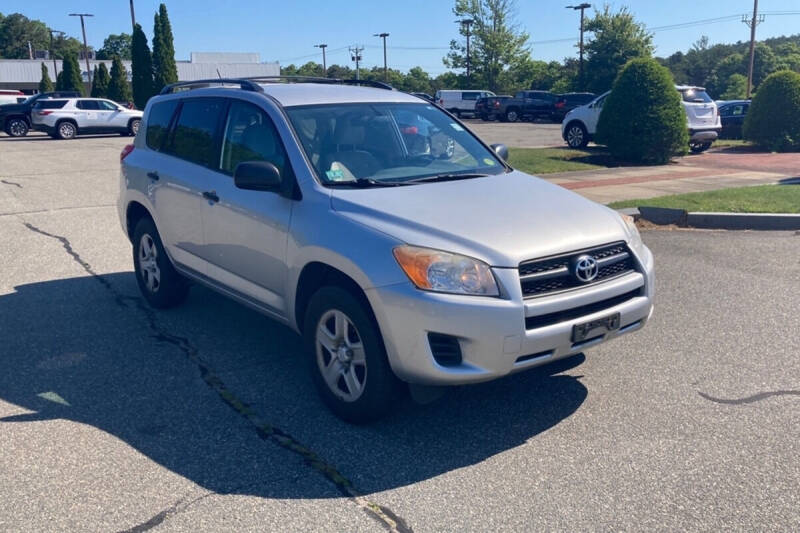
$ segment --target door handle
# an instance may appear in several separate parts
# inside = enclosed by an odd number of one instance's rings
[[[216,192],[217,191],[206,191],[202,193],[203,197],[213,203],[219,202],[219,198]]]
[[[148,178],[149,178],[155,181],[158,181],[160,178],[158,173],[154,171],[152,171],[147,173]]]

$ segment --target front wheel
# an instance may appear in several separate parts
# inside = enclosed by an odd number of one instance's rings
[[[59,139],[66,140],[74,139],[77,134],[77,128],[75,124],[71,122],[67,121],[63,121],[57,125],[56,129],[56,133]]]
[[[707,150],[712,146],[712,142],[691,142],[689,144],[691,152],[696,154],[701,153]]]
[[[380,418],[390,411],[398,394],[400,383],[391,370],[381,336],[376,323],[362,303],[348,291],[338,287],[329,286],[321,289],[311,297],[304,321],[304,341],[315,385],[324,403],[340,418],[351,423],[364,423]]]
[[[508,110],[505,114],[505,118],[507,122],[516,122],[518,121],[520,117],[517,111],[515,110]]]
[[[27,135],[29,131],[29,127],[27,123],[24,119],[15,118],[8,121],[6,128],[6,133],[13,137],[23,137]]]
[[[189,284],[175,269],[166,253],[158,232],[153,221],[149,218],[143,218],[136,224],[133,239],[133,260],[137,283],[142,294],[152,307],[162,309],[176,306],[183,302],[188,294]]]
[[[577,149],[586,147],[588,143],[588,136],[585,127],[579,123],[573,123],[568,126],[566,133],[566,140],[569,147]]]

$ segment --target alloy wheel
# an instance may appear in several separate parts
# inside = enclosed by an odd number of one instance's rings
[[[318,368],[325,383],[332,393],[338,398],[347,402],[353,402],[359,399],[363,393],[367,377],[367,369],[365,349],[360,336],[355,326],[351,320],[344,312],[337,310],[330,310],[322,315],[316,329],[316,359]]]
[[[160,287],[160,270],[157,263],[158,253],[156,245],[152,237],[148,234],[144,234],[140,240],[138,257],[140,273],[145,285],[149,291],[153,293],[157,292]]]

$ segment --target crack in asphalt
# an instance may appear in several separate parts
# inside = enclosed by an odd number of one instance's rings
[[[23,188],[24,187],[20,184],[16,182],[12,182],[7,180],[0,180],[0,183],[4,183],[3,184],[15,186],[19,188]]]
[[[719,404],[738,405],[753,403],[775,396],[800,396],[800,390],[781,390],[777,391],[769,391],[756,394],[748,397],[737,399],[726,399],[716,398],[699,391],[698,394],[705,399]]]
[[[128,303],[133,304],[145,317],[154,339],[173,345],[179,349],[197,368],[203,381],[219,396],[221,400],[239,415],[249,422],[261,439],[275,444],[301,457],[306,465],[319,473],[335,486],[340,494],[356,504],[369,516],[375,519],[387,530],[394,533],[413,533],[412,528],[400,517],[388,508],[377,504],[364,497],[356,490],[351,481],[342,475],[336,468],[284,430],[269,423],[258,415],[252,408],[230,391],[222,380],[201,356],[198,349],[188,338],[170,333],[158,323],[156,311],[145,304],[141,297],[126,296],[118,292],[105,277],[94,271],[90,264],[79,255],[66,237],[47,232],[23,220],[23,225],[33,232],[59,241],[68,255],[113,296],[116,304],[121,307],[128,308]],[[189,506],[181,506],[182,500],[177,502],[126,532],[139,533],[153,528],[164,522],[170,515],[180,512]]]

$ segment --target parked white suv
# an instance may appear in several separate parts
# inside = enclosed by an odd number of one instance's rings
[[[707,150],[718,137],[722,127],[716,103],[711,99],[702,87],[688,86],[675,86],[682,98],[682,106],[686,115],[690,138],[689,145],[692,152],[697,153]],[[588,104],[575,108],[566,115],[562,122],[562,137],[571,148],[583,148],[592,140],[596,132],[597,125],[602,108],[609,91],[601,95]]]
[[[190,282],[200,283],[295,329],[304,339],[309,367],[324,402],[343,419],[365,422],[393,407],[400,384],[455,385],[489,380],[579,353],[592,346],[642,328],[651,314],[654,285],[653,258],[630,219],[561,187],[512,169],[505,161],[507,150],[503,145],[487,146],[456,119],[428,102],[399,91],[337,84],[326,78],[314,83],[256,83],[252,79],[185,82],[170,86],[148,102],[141,131],[123,151],[118,204],[120,221],[132,245],[135,276],[144,298],[157,309],[178,305],[186,296]]]
[[[116,133],[133,135],[137,133],[142,116],[142,111],[128,109],[110,100],[95,98],[69,98],[65,99],[48,99],[37,102],[31,112],[31,120],[33,129],[46,132],[53,137],[63,139],[71,139],[80,134],[107,133]]]
[[[476,103],[479,98],[495,96],[494,92],[482,90],[440,90],[435,93],[434,99],[437,104],[460,118],[462,114],[468,114],[475,115],[475,107]]]

